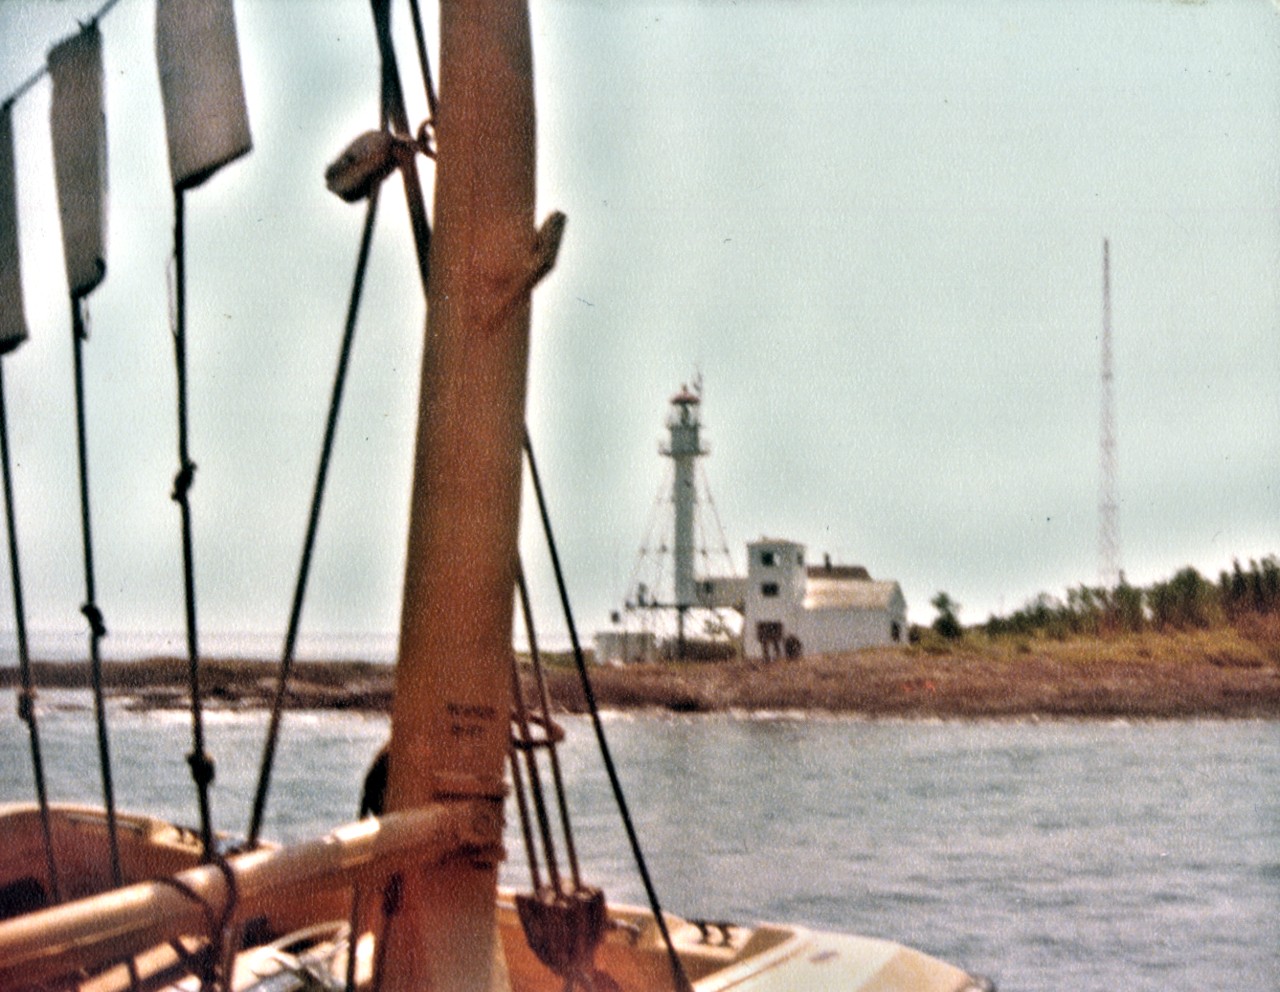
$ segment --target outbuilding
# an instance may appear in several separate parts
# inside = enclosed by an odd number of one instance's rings
[[[746,657],[767,660],[784,656],[830,653],[905,642],[907,637],[906,602],[898,582],[890,580],[873,580],[865,567],[833,565],[828,557],[818,566],[806,565],[804,545],[788,540],[763,538],[748,545],[748,571],[744,609],[743,647]]]

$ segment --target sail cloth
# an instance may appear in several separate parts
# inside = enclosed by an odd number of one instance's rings
[[[226,164],[247,153],[252,147],[237,44],[232,0],[158,0],[156,24],[156,51],[165,116],[172,182],[175,190],[197,187]]]
[[[51,118],[55,173],[68,282],[73,297],[84,297],[100,283],[105,274],[107,149],[103,96],[103,72],[100,34],[94,22],[50,51],[47,64],[53,84]]]
[[[21,281],[15,172],[15,162],[11,105],[0,106],[0,355],[13,350],[27,338],[27,331]]]

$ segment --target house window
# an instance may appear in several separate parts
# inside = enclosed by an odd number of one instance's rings
[[[800,567],[804,565],[804,557],[803,552],[797,552],[797,563]]]
[[[901,625],[896,621],[891,624],[891,634],[893,642],[901,642]]]
[[[776,564],[776,552],[769,550],[761,552],[761,564],[765,567],[774,567]]]
[[[777,583],[771,582],[761,584],[761,594],[765,597],[776,597],[779,593],[779,587]]]

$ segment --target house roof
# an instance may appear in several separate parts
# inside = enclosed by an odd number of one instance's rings
[[[809,566],[806,573],[810,579],[821,578],[870,580],[871,576],[865,567],[858,565],[849,566],[825,565]]]
[[[821,568],[816,576],[811,573],[807,583],[803,605],[808,610],[848,609],[883,610],[890,607],[896,594],[900,599],[901,593],[897,581],[876,581],[854,578],[827,577]]]
[[[748,547],[751,548],[763,545],[782,546],[797,548],[802,548],[806,547],[802,543],[782,538],[776,538],[764,536],[755,541],[748,542]]]

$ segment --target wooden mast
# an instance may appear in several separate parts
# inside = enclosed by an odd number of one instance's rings
[[[403,810],[458,798],[490,800],[493,821],[483,826],[500,839],[504,764],[509,746],[510,677],[531,288],[552,266],[564,219],[559,213],[535,230],[535,133],[530,32],[526,0],[442,0],[435,204],[418,430],[390,751],[387,810]],[[466,860],[405,876],[398,910],[386,925],[384,990],[479,990],[506,986],[495,927],[496,864]]]

